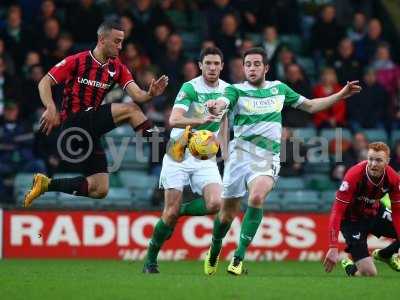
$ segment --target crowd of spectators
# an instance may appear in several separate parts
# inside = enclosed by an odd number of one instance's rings
[[[396,37],[387,35],[383,29],[387,24],[378,13],[377,1],[255,0],[251,1],[237,0],[79,0],[71,1],[61,0],[15,1],[5,0],[0,3],[0,178],[8,178],[17,171],[45,171],[51,175],[57,168],[58,160],[54,145],[55,136],[45,138],[38,133],[38,121],[43,110],[37,87],[38,82],[51,67],[68,55],[95,47],[97,26],[106,18],[120,19],[126,38],[120,57],[131,71],[140,87],[146,89],[153,78],[165,73],[169,78],[169,87],[165,94],[142,106],[148,116],[160,126],[165,126],[178,89],[182,83],[199,75],[197,56],[201,48],[216,45],[223,51],[226,63],[221,77],[232,84],[244,81],[241,57],[242,52],[253,46],[262,46],[266,51],[271,62],[267,80],[280,80],[308,98],[327,96],[340,90],[347,81],[360,80],[364,91],[349,101],[339,102],[330,109],[311,116],[304,112],[288,108],[283,111],[284,127],[313,127],[318,129],[342,127],[349,128],[353,133],[372,128],[382,128],[389,132],[400,127],[400,70],[399,61],[395,59],[400,52],[393,43]],[[130,101],[119,87],[115,87],[107,96],[105,101]],[[356,142],[349,151],[355,161],[359,159],[358,147]],[[399,145],[396,144],[393,164],[399,167]],[[54,92],[58,106],[62,89],[58,87]],[[302,167],[297,165],[294,174],[301,174]],[[0,185],[0,192],[8,186],[3,181]]]

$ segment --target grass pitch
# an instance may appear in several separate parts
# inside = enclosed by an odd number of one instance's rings
[[[234,277],[226,273],[227,262],[220,263],[217,276],[209,277],[202,275],[202,261],[186,262],[160,262],[160,275],[147,275],[141,274],[142,262],[86,260],[2,260],[0,264],[0,299],[42,299],[60,300],[65,299],[137,299],[141,300],[154,299],[208,299],[212,300],[219,299],[321,299],[392,299],[396,298],[400,275],[381,263],[377,263],[379,274],[377,278],[347,278],[339,265],[330,275],[324,273],[321,263],[307,262],[245,262],[250,274],[240,277]]]

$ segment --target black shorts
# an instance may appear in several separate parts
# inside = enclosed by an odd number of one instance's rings
[[[397,237],[395,229],[393,225],[391,211],[383,206],[381,206],[376,216],[372,218],[360,220],[355,222],[349,221],[343,221],[341,225],[341,231],[345,239],[347,246],[345,251],[351,254],[354,262],[369,256],[367,241],[368,234],[372,234],[379,238],[382,236],[390,238],[395,238]]]
[[[63,171],[81,173],[88,176],[98,173],[107,173],[107,160],[101,139],[102,135],[112,130],[116,127],[113,120],[111,110],[111,104],[108,104],[100,106],[97,110],[91,109],[72,114],[63,122],[57,143],[57,147],[62,163],[61,167]]]

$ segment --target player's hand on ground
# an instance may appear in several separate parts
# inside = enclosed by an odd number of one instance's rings
[[[331,272],[337,263],[339,259],[338,249],[336,248],[329,248],[323,263],[325,270],[327,273]]]
[[[47,135],[51,134],[52,129],[60,125],[60,119],[59,114],[54,106],[49,106],[43,113],[40,120],[40,130]]]
[[[346,98],[350,97],[355,94],[359,93],[362,89],[360,85],[358,80],[356,81],[348,81],[346,85],[344,86],[340,92],[342,94],[342,98]]]
[[[158,80],[153,79],[150,84],[149,91],[148,89],[148,94],[152,97],[161,95],[164,91],[168,84],[168,78],[166,75],[162,75]]]

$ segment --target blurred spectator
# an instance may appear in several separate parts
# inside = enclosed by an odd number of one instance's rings
[[[149,48],[147,48],[149,52],[151,59],[154,60],[160,59],[165,53],[166,51],[166,44],[170,35],[171,35],[171,28],[166,24],[158,24],[154,29],[152,36],[152,46]]]
[[[275,26],[266,26],[263,31],[263,37],[262,46],[265,50],[267,54],[268,59],[271,65],[274,65],[277,59],[278,55],[279,52],[282,45],[279,39],[277,30]]]
[[[43,30],[44,34],[41,38],[40,45],[42,54],[45,56],[49,56],[56,49],[57,45],[57,41],[59,37],[60,33],[60,26],[59,21],[55,18],[50,18],[45,21]]]
[[[359,80],[361,76],[361,66],[359,61],[355,57],[354,46],[352,42],[349,38],[345,38],[341,40],[341,41],[338,47],[338,51],[337,55],[332,64],[336,71],[339,83],[344,86],[348,81]]]
[[[40,97],[38,88],[38,84],[45,74],[43,67],[39,64],[35,64],[30,66],[28,71],[28,75],[27,79],[23,83],[23,93],[21,101],[20,109],[20,113],[21,117],[25,120],[29,120],[33,123],[38,121],[40,116],[43,109],[43,105]]]
[[[396,68],[396,66],[391,57],[390,49],[390,45],[386,42],[381,42],[378,46],[376,50],[375,56],[372,62],[371,61],[371,66],[375,71],[388,70]]]
[[[7,66],[7,73],[11,75],[15,75],[15,67],[14,62],[11,56],[8,52],[6,48],[6,46],[4,41],[0,36],[0,57],[2,57],[6,66]]]
[[[238,31],[238,26],[239,26],[237,17],[233,14],[227,14],[223,16],[221,23],[220,31],[217,31],[213,38],[216,44],[220,49],[224,55],[224,60],[228,61],[237,54],[237,48],[241,43],[241,37]]]
[[[351,167],[359,162],[367,159],[368,145],[368,141],[363,133],[358,132],[354,134],[352,142],[349,148],[346,146],[343,150],[342,161],[337,161],[331,171],[331,178],[336,181],[341,181],[344,176],[346,171]]]
[[[3,113],[3,112],[5,100],[11,98],[16,99],[20,99],[20,90],[19,81],[8,73],[7,71],[7,67],[3,58],[0,55],[0,117]]]
[[[169,19],[166,15],[154,1],[150,0],[137,0],[132,3],[129,11],[132,15],[134,24],[136,28],[137,36],[140,42],[144,43],[148,48],[153,47],[151,38],[152,34],[152,30],[158,25],[162,24],[166,24],[170,25]]]
[[[57,41],[56,48],[50,55],[46,57],[45,64],[46,69],[48,69],[64,59],[66,57],[70,55],[74,54],[74,43],[72,35],[66,32],[62,33],[61,33]]]
[[[382,86],[376,80],[375,72],[371,69],[367,69],[364,75],[361,84],[362,88],[362,93],[357,94],[347,101],[347,109],[349,125],[353,131],[358,131],[364,128],[384,128],[384,122],[389,120],[389,116],[388,116],[390,100],[388,95]]]
[[[280,176],[286,177],[293,176],[299,176],[303,173],[303,169],[305,160],[306,149],[304,145],[298,140],[294,139],[292,130],[286,127],[282,127],[282,137],[281,144],[282,148],[281,155],[281,163]]]
[[[242,55],[248,50],[254,47],[255,46],[253,41],[251,39],[245,38],[241,41],[241,42],[237,52],[240,56],[244,56]]]
[[[398,76],[396,80],[396,88],[394,93],[391,99],[391,104],[390,106],[392,114],[392,127],[393,129],[397,129],[400,128],[400,76]]]
[[[135,25],[132,19],[129,15],[125,14],[120,17],[120,21],[122,28],[124,32],[125,38],[125,42],[136,42],[138,39],[136,32]]]
[[[400,140],[397,140],[392,150],[392,156],[390,160],[390,166],[394,168],[396,172],[398,172],[400,175]]]
[[[36,65],[41,64],[41,59],[40,54],[36,51],[29,51],[26,55],[25,61],[23,66],[22,67],[23,79],[27,79],[29,75],[30,69],[33,65]]]
[[[244,81],[245,80],[245,76],[243,66],[243,59],[240,57],[233,57],[229,62],[229,75],[228,82],[232,84],[236,83],[240,83]]]
[[[290,64],[286,69],[286,78],[285,83],[291,88],[295,91],[308,99],[312,98],[311,97],[311,87],[308,81],[305,76],[303,71],[298,64]],[[282,113],[283,115],[283,126],[290,127],[306,127],[310,125],[311,115],[304,111],[290,107],[284,106]]]
[[[334,5],[327,5],[322,8],[320,17],[314,25],[312,29],[311,46],[317,59],[331,59],[340,40],[344,35],[344,31],[342,27],[337,24],[336,19],[336,11]]]
[[[139,72],[145,69],[150,63],[150,61],[148,57],[142,53],[139,49],[138,45],[133,42],[129,41],[130,42],[126,43],[122,54],[122,60],[124,63],[132,73],[132,74],[136,76]]]
[[[353,21],[351,26],[347,31],[347,37],[351,39],[353,42],[357,42],[361,40],[365,37],[367,30],[367,19],[364,13],[360,12],[356,12],[353,17]]]
[[[313,115],[313,120],[314,124],[318,129],[323,128],[327,128],[344,127],[346,124],[346,101],[341,100],[328,109],[317,113]],[[326,97],[340,91],[342,87],[338,84],[335,70],[332,68],[325,68],[322,72],[321,78],[321,82],[314,87],[313,92],[313,97],[316,98]]]
[[[354,134],[351,148],[350,147],[349,151],[345,152],[343,156],[343,161],[347,169],[357,163],[367,159],[368,145],[368,141],[364,133],[360,132],[358,132]]]
[[[368,24],[368,30],[367,35],[356,43],[356,56],[362,63],[366,63],[370,62],[374,55],[379,44],[384,41],[382,31],[382,26],[379,20],[375,18],[370,20]]]
[[[1,144],[0,153],[0,171],[1,177],[19,172],[46,172],[43,161],[35,157],[33,151],[33,134],[30,127],[19,120],[19,110],[18,105],[15,101],[9,100],[5,103],[4,114],[0,121],[0,146]]]
[[[296,34],[300,33],[301,28],[300,23],[300,17],[299,15],[300,9],[299,5],[300,1],[296,0],[271,0],[267,1],[259,0],[258,3],[257,18],[261,26],[265,26],[267,24],[272,24],[278,28],[281,34]]]
[[[74,3],[71,4],[70,9],[67,15],[69,17],[68,22],[68,26],[73,36],[75,41],[80,44],[76,47],[81,49],[86,48],[90,45],[94,44],[96,38],[96,34],[98,27],[103,20],[102,10],[95,4],[94,0],[80,0],[78,6]],[[81,20],[85,23],[78,22],[76,21]]]
[[[216,45],[214,41],[209,39],[205,39],[205,41],[204,39],[201,45],[201,48],[202,50],[206,48],[211,48],[216,47]]]
[[[58,13],[58,12],[62,10],[57,10],[56,4],[54,0],[43,0],[40,9],[40,14],[36,17],[35,28],[36,26],[36,31],[40,32],[43,30],[45,22],[49,19],[52,18],[56,18],[60,20]]]
[[[169,85],[175,89],[180,85],[181,78],[180,77],[181,72],[185,59],[182,46],[182,39],[180,35],[174,33],[169,36],[166,46],[166,53],[162,56],[158,58],[157,62],[159,65],[163,74],[166,74],[169,78]]]
[[[183,80],[184,82],[189,81],[193,79],[199,75],[199,70],[198,66],[195,61],[191,60],[189,60],[184,63],[182,71],[183,75]]]
[[[204,14],[207,21],[208,33],[208,37],[212,37],[214,33],[216,28],[220,28],[221,26],[221,21],[225,15],[234,13],[235,12],[234,7],[230,4],[231,0],[213,0],[211,5],[208,4]]]
[[[296,59],[294,53],[287,47],[285,46],[280,49],[280,51],[278,54],[278,60],[274,63],[276,64],[270,64],[271,69],[269,73],[270,73],[270,76],[266,76],[271,78],[269,79],[275,80],[279,80],[284,81],[285,79],[285,71],[288,66],[294,63],[296,63]]]
[[[25,56],[26,51],[34,47],[33,36],[31,32],[22,25],[22,12],[20,6],[12,5],[8,10],[6,24],[5,28],[0,32],[0,38],[4,40],[8,52],[12,57],[17,69],[19,69],[23,63]]]
[[[397,89],[398,80],[400,76],[400,66],[394,63],[391,57],[390,51],[390,47],[388,43],[383,42],[378,45],[375,58],[371,65],[376,70],[377,80],[385,89],[393,99],[394,95],[395,96]]]

